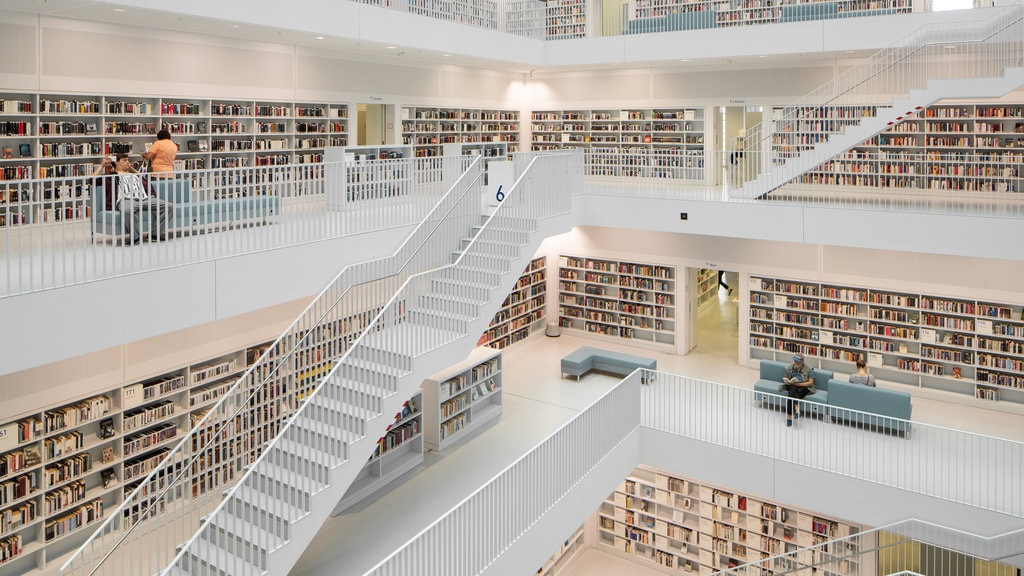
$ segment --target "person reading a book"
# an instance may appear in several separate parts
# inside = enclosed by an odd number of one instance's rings
[[[150,161],[150,172],[159,177],[168,177],[173,173],[174,167],[174,161],[179,148],[178,145],[171,140],[171,136],[168,130],[162,128],[157,134],[157,141],[151,145],[148,151],[141,154],[143,158]]]
[[[876,387],[875,377],[868,372],[866,361],[862,358],[858,358],[855,364],[856,364],[857,372],[849,377],[849,382],[857,384],[861,384],[872,387]]]
[[[105,157],[99,166],[93,172],[94,186],[102,186],[106,195],[105,206],[120,211],[122,215],[122,221],[128,224],[128,231],[132,244],[138,244],[141,240],[140,216],[143,210],[148,211],[150,218],[150,240],[166,241],[167,219],[170,203],[157,197],[148,180],[136,172],[127,153],[118,153],[115,158]]]
[[[780,391],[785,391],[789,397],[787,401],[787,427],[792,426],[794,418],[799,416],[799,406],[793,399],[802,399],[815,392],[810,367],[805,364],[803,354],[798,353],[793,356],[793,363],[787,366]]]

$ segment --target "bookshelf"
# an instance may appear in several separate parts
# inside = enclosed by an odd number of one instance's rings
[[[718,291],[719,286],[718,279],[718,272],[713,269],[699,269],[697,275],[697,295],[698,309],[711,302],[717,301]]]
[[[415,157],[430,157],[443,155],[445,144],[467,144],[506,143],[508,153],[517,151],[520,131],[519,112],[510,110],[453,108],[412,106],[401,108],[402,126],[402,145],[413,146]]]
[[[668,266],[566,255],[561,255],[559,262],[559,323],[562,328],[600,339],[611,339],[632,344],[649,344],[659,348],[675,348],[675,267]]]
[[[716,11],[716,27],[725,27],[764,24],[782,22],[784,11],[781,6],[792,5],[819,4],[823,6],[819,18],[831,18],[863,15],[909,13],[913,11],[913,4],[911,0],[844,0],[837,2],[826,0],[801,1],[789,0],[776,1],[766,0],[630,0],[629,5],[631,18],[636,19],[655,18],[690,12]],[[835,12],[828,11],[834,6]]]
[[[351,147],[329,147],[325,150],[327,193],[327,206],[332,209],[343,209],[350,204],[362,201],[406,197],[412,194],[412,164],[400,160],[412,158],[414,149],[410,146],[355,146]]]
[[[852,186],[885,189],[889,188],[946,191],[970,191],[1016,193],[1022,190],[1020,165],[1024,155],[1024,104],[977,103],[972,104],[938,104],[916,111],[883,132],[801,176],[795,182],[800,184]],[[839,118],[814,119],[776,128],[783,131],[792,128],[791,134],[781,135],[775,139],[799,138],[808,141],[812,138],[807,132],[820,125],[821,120],[842,125]],[[826,109],[834,116],[840,114],[839,110]]]
[[[545,34],[547,40],[583,38],[588,36],[587,5],[586,0],[548,0],[546,4],[545,25]]]
[[[502,360],[501,351],[486,347],[476,347],[465,360],[426,379],[422,385],[424,408],[424,444],[427,449],[441,451],[471,436],[500,417],[502,410]]]
[[[807,553],[765,562],[766,558],[863,532],[861,526],[775,502],[700,482],[642,465],[625,479],[600,507],[595,516],[597,528],[597,548],[628,558],[646,566],[669,574],[692,573],[705,575],[745,563],[762,562],[760,574],[788,573],[816,565],[815,573],[824,576],[837,576],[860,573],[858,544],[852,541],[836,544],[844,549],[817,553],[820,557]]]
[[[577,559],[586,547],[584,537],[584,526],[580,526],[566,539],[536,573],[539,576],[556,576],[568,573],[573,561]]]
[[[863,355],[876,378],[965,394],[988,400],[1024,402],[1024,315],[1024,307],[1017,304],[834,284],[751,276],[749,280],[748,338],[750,357],[783,360],[797,350],[822,367],[852,373],[855,360]]]
[[[386,434],[378,439],[376,449],[356,477],[332,513],[338,514],[370,496],[384,486],[392,482],[424,461],[422,393],[418,392],[403,405],[402,410],[394,416],[394,421],[388,426]]]
[[[56,94],[44,93],[0,93],[0,179],[7,181],[39,178],[88,176],[102,156],[122,152],[137,155],[145,151],[159,129],[166,128],[180,148],[175,164],[177,170],[275,165],[320,162],[326,145],[348,145],[349,113],[347,104],[316,102],[281,102],[213,99],[183,99],[110,95]]]
[[[531,112],[531,144],[533,150],[550,150],[581,146],[587,150],[587,169],[590,176],[673,179],[703,181],[705,177],[704,162],[705,112],[703,107],[617,110],[557,110],[537,111]]]
[[[163,458],[202,415],[258,356],[263,347],[252,347],[180,367],[151,378],[118,386],[21,416],[0,425],[0,514],[11,520],[0,525],[0,544],[10,557],[0,562],[0,576],[18,575],[59,565],[56,561],[82,544],[94,523],[100,521],[140,485],[141,480]],[[210,463],[210,482],[234,473],[251,460],[252,454],[238,454],[229,462]],[[125,511],[125,518],[132,522],[143,520],[141,506]],[[142,491],[154,493],[163,488],[164,478],[157,478]]]
[[[500,350],[525,339],[543,327],[544,313],[546,302],[546,256],[541,256],[532,260],[523,272],[512,291],[506,298],[477,344]]]

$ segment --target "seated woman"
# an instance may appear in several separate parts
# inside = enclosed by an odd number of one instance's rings
[[[876,386],[875,377],[868,372],[866,363],[863,358],[859,358],[856,362],[857,372],[849,377],[849,382],[857,384],[861,384],[872,387]]]

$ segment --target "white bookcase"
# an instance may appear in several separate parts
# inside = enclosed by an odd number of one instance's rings
[[[561,255],[559,269],[559,323],[562,328],[579,332],[591,337],[674,348],[675,342],[675,322],[676,274],[675,267],[608,259]]]
[[[502,349],[525,339],[543,327],[546,301],[546,257],[542,256],[532,260],[518,280],[515,287],[507,297],[477,344],[497,349]]]
[[[717,301],[718,289],[719,287],[717,270],[711,269],[699,269],[697,276],[697,297],[698,307],[702,307],[711,302]]]
[[[999,103],[939,104],[914,112],[882,133],[806,173],[795,181],[800,184],[851,186],[887,189],[911,189],[998,192],[1022,192],[1020,167],[1024,152],[1024,105]],[[848,119],[864,113],[861,107],[836,107],[817,110],[806,119],[779,125],[775,136],[776,150],[799,150],[813,145],[816,131],[834,131]]]
[[[402,144],[413,146],[415,157],[431,157],[448,153],[443,151],[445,145],[452,144],[477,145],[476,148],[483,149],[482,144],[495,144],[504,143],[507,147],[507,152],[515,152],[518,148],[520,126],[518,110],[480,109],[410,106],[401,108],[402,128]]]
[[[178,368],[158,376],[57,405],[0,424],[0,516],[11,520],[0,525],[0,545],[8,559],[0,563],[0,576],[12,576],[55,567],[54,562],[82,544],[93,526],[137,488],[140,481],[223,394],[265,347],[253,347]],[[195,498],[231,479],[257,453],[255,447],[239,446],[234,458],[216,463],[200,460],[196,467],[207,471],[190,487]],[[123,512],[129,521],[140,520],[141,506]],[[159,479],[149,488],[154,491],[163,488]]]
[[[1024,307],[1015,304],[823,283],[751,276],[749,283],[749,349],[751,358],[785,359],[794,352],[802,352],[817,365],[842,372],[852,372],[854,362],[863,355],[876,378],[973,395],[982,399],[1024,402]]]
[[[466,360],[428,378],[422,384],[424,408],[424,445],[428,449],[441,451],[469,437],[501,416],[502,408],[502,360],[501,351],[486,347],[476,347]]]
[[[423,435],[423,401],[421,392],[417,392],[394,417],[394,422],[388,426],[386,434],[378,439],[377,448],[353,482],[332,514],[338,514],[370,496],[381,488],[397,479],[423,462],[424,458]]]
[[[627,557],[637,562],[670,574],[691,573],[705,575],[745,563],[761,562],[761,574],[771,574],[804,569],[816,563],[816,574],[823,576],[839,576],[859,573],[858,544],[852,540],[837,544],[843,548],[813,557],[808,553],[766,562],[767,558],[862,532],[861,526],[769,500],[758,498],[720,487],[699,482],[642,465],[626,478],[600,507],[596,515],[597,548]]]
[[[587,151],[587,166],[589,175],[641,178],[675,179],[703,181],[705,177],[705,111],[703,107],[680,108],[589,110],[582,109],[534,111],[531,115],[531,142],[533,150],[550,150],[568,147],[584,147]]]
[[[556,576],[568,573],[574,560],[576,560],[586,548],[584,536],[584,526],[580,526],[563,542],[559,546],[558,548],[536,573],[539,576]]]

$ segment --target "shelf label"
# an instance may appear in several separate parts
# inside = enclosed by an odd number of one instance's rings
[[[774,306],[777,308],[786,308],[788,301],[786,295],[775,294],[773,300]]]
[[[937,343],[937,336],[935,330],[926,328],[920,328],[920,338],[922,342],[929,343]]]
[[[983,319],[977,319],[976,322],[977,332],[981,334],[993,334],[993,324],[991,320]]]
[[[869,366],[878,367],[883,367],[883,355],[879,353],[869,352],[867,361]]]

